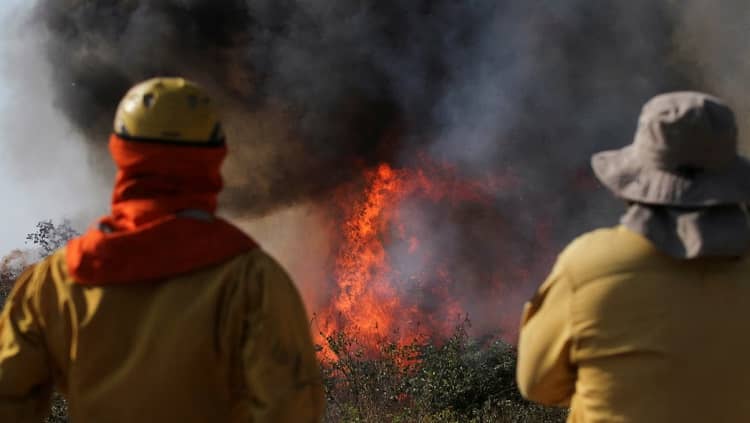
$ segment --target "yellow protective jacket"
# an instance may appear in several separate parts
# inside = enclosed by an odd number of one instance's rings
[[[40,422],[49,408],[49,392],[54,384],[68,399],[70,420],[77,423],[140,422],[317,422],[324,412],[321,378],[311,339],[307,316],[295,286],[279,265],[259,248],[211,268],[157,283],[93,287],[78,285],[67,275],[63,249],[26,271],[17,281],[0,318],[0,422]]]
[[[622,227],[594,231],[575,240],[560,256],[551,274],[525,308],[520,333],[517,378],[522,394],[529,399],[548,405],[570,405],[569,422],[705,423],[732,422],[750,422],[750,263],[750,257],[679,260],[660,253],[644,238]]]

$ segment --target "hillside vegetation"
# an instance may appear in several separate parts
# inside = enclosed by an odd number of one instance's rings
[[[543,423],[564,422],[566,414],[564,410],[540,407],[522,399],[515,383],[516,352],[514,347],[498,338],[472,339],[468,336],[469,320],[457,325],[450,338],[437,340],[424,337],[407,344],[399,344],[387,337],[378,340],[374,352],[372,346],[366,347],[355,330],[335,332],[324,338],[323,345],[317,345],[326,394],[327,406],[326,422],[413,422],[436,423],[494,422],[503,423]],[[50,222],[40,222],[35,231],[26,238],[43,256],[63,245],[75,233],[67,222],[57,225]],[[0,261],[0,305],[5,301],[15,279],[26,264],[22,254],[16,253]],[[58,394],[54,394],[48,423],[68,423],[66,401]]]

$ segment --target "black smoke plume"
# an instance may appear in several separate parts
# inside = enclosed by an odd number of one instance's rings
[[[96,148],[103,150],[117,101],[132,83],[157,75],[183,75],[201,82],[222,102],[232,155],[227,167],[229,185],[224,204],[235,213],[251,216],[303,201],[325,202],[331,189],[360,176],[362,167],[383,161],[397,167],[414,165],[424,155],[452,165],[466,178],[508,173],[521,182],[516,188],[495,192],[492,205],[480,210],[418,211],[433,223],[435,248],[467,268],[458,270],[469,281],[486,280],[482,275],[500,267],[532,269],[527,277],[537,280],[547,268],[539,265],[540,221],[554,250],[582,230],[616,222],[618,205],[592,179],[587,165],[590,153],[630,143],[641,104],[657,93],[678,89],[699,89],[701,80],[676,45],[677,6],[671,1],[634,0],[628,2],[484,0],[113,0],[85,1],[38,0],[34,20],[48,32],[46,54],[54,69],[55,103]]]
[[[241,154],[247,161],[233,167],[245,169],[248,183],[235,188],[230,204],[254,214],[317,195],[354,175],[353,168],[377,161],[408,162],[416,151],[426,149],[477,173],[510,166],[528,178],[531,192],[562,188],[557,181],[570,169],[582,165],[591,151],[627,142],[641,102],[659,91],[686,86],[670,60],[671,30],[665,7],[650,1],[629,2],[628,6],[607,6],[585,1],[537,2],[474,0],[367,1],[279,0],[139,0],[65,1],[39,0],[36,18],[50,31],[47,54],[53,65],[57,105],[96,145],[104,144],[116,103],[132,83],[155,75],[174,74],[191,76],[212,89],[231,109],[229,126],[251,129],[235,133],[231,142],[237,150],[256,149],[263,154]],[[283,127],[266,137],[263,126]]]

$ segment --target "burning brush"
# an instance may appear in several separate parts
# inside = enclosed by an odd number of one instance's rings
[[[521,1],[457,1],[239,0],[109,0],[96,2],[39,0],[35,21],[47,31],[46,52],[53,69],[55,103],[90,142],[91,150],[103,152],[115,101],[131,83],[159,74],[179,74],[202,83],[225,107],[224,113],[230,154],[225,173],[229,194],[224,199],[224,210],[238,219],[272,218],[291,206],[310,204],[327,212],[333,258],[310,264],[310,251],[292,247],[277,255],[282,263],[303,263],[327,273],[324,281],[311,281],[306,272],[287,265],[303,291],[324,298],[323,302],[306,299],[324,335],[341,328],[355,328],[368,337],[394,334],[403,341],[420,334],[439,336],[448,332],[459,317],[467,313],[477,334],[497,333],[498,327],[513,339],[521,304],[543,277],[555,251],[578,232],[613,221],[611,209],[619,206],[580,173],[590,154],[618,144],[632,123],[618,120],[655,92],[686,87],[682,74],[673,70],[671,16],[656,1],[636,0],[614,8],[577,0],[552,2],[542,7]],[[266,245],[281,235],[275,229],[257,240]],[[288,243],[298,246],[309,231],[301,230]],[[400,128],[396,143],[386,133],[394,127]]]
[[[441,233],[443,221],[461,214],[482,224],[483,219],[501,219],[498,215],[482,216],[490,207],[495,189],[510,189],[518,182],[510,175],[482,180],[473,180],[460,177],[455,168],[423,158],[421,167],[395,169],[385,163],[364,172],[362,183],[345,186],[336,191],[333,198],[341,219],[341,232],[332,273],[335,280],[335,286],[330,305],[318,315],[321,335],[325,337],[338,330],[354,330],[369,349],[374,349],[378,340],[386,338],[405,343],[424,337],[440,338],[449,335],[462,318],[476,314],[483,320],[479,325],[482,330],[502,324],[503,316],[502,304],[511,298],[502,298],[502,276],[512,276],[514,272],[503,273],[496,265],[498,261],[478,261],[473,269],[467,269],[467,259],[456,255],[456,245],[451,245],[451,234]],[[485,278],[480,280],[468,275],[483,274]],[[483,310],[479,303],[494,305]]]

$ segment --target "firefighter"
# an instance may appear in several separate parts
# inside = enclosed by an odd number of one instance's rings
[[[51,389],[56,388],[68,399],[70,420],[77,422],[317,422],[323,414],[322,384],[305,310],[294,284],[284,270],[244,233],[214,214],[222,181],[219,170],[227,150],[214,103],[197,85],[180,78],[155,78],[133,86],[120,103],[108,145],[117,170],[110,215],[62,249],[25,271],[18,279],[0,317],[0,422],[39,422],[48,411]]]
[[[719,99],[696,91],[661,94],[644,105],[632,146],[593,155],[592,166],[602,184],[629,205],[618,226],[596,230],[576,239],[561,253],[550,275],[525,307],[520,335],[517,379],[523,396],[543,404],[570,406],[569,422],[750,422],[750,361],[750,222],[745,204],[750,200],[750,163],[737,154],[737,128],[733,112]]]

